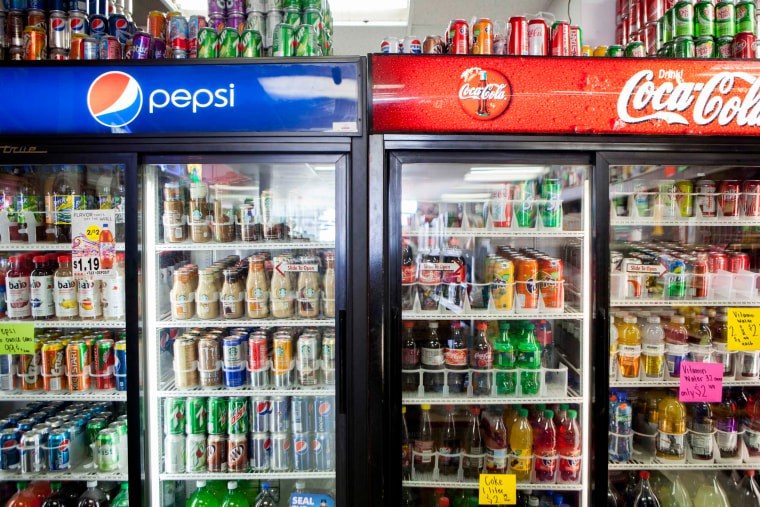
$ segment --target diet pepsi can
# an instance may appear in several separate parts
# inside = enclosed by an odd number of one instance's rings
[[[293,450],[293,467],[294,471],[312,471],[312,466],[311,439],[309,433],[295,433],[292,440]]]
[[[252,471],[260,472],[269,471],[271,466],[272,448],[272,440],[269,433],[263,432],[255,432],[250,434],[249,441],[249,464]]]
[[[32,430],[24,433],[21,438],[20,443],[20,452],[21,472],[25,474],[30,473],[36,473],[48,471],[46,454],[43,448],[43,436],[39,431]]]
[[[21,435],[20,431],[14,428],[6,428],[0,432],[0,470],[5,471],[17,470],[20,466],[19,447]]]
[[[50,49],[63,49],[68,50],[70,46],[70,40],[69,17],[64,11],[51,11],[49,17],[48,45]]]
[[[51,431],[48,440],[48,451],[49,469],[51,472],[56,471],[63,471],[71,468],[71,459],[70,448],[71,440],[69,430],[64,428],[56,428]]]
[[[316,433],[313,438],[312,447],[314,466],[314,470],[322,472],[334,470],[335,466],[334,459],[334,439],[332,433]]]
[[[87,35],[89,33],[88,18],[87,14],[81,11],[74,10],[70,10],[68,14],[69,14],[69,18],[70,32],[72,35],[78,33]]]
[[[251,432],[269,432],[271,427],[272,407],[272,402],[266,397],[255,397],[251,397],[251,412],[252,416],[251,423]]]
[[[334,431],[334,397],[326,396],[319,396],[314,398],[314,406],[315,428],[315,432],[329,432]]]
[[[105,15],[101,14],[91,14],[89,17],[89,35],[100,34],[109,34],[109,26],[108,19]]]
[[[272,398],[271,405],[271,422],[270,427],[272,432],[286,432],[290,430],[289,419],[289,401],[287,397],[281,396]]]
[[[272,446],[271,465],[270,467],[272,471],[286,471],[290,470],[291,458],[291,442],[288,433],[272,433],[271,438]]]
[[[304,396],[293,396],[291,399],[291,406],[292,428],[294,433],[304,433],[311,432],[313,429],[314,406],[309,398]]]

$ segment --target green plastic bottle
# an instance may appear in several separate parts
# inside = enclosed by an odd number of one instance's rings
[[[499,321],[499,333],[496,338],[494,346],[494,368],[498,370],[506,370],[503,372],[497,372],[496,377],[497,393],[501,395],[510,394],[515,394],[516,388],[516,374],[515,370],[516,354],[516,350],[509,336],[510,324],[505,321]]]
[[[214,495],[220,505],[227,491],[227,485],[226,481],[218,480],[213,481],[206,481],[206,489]]]
[[[128,482],[122,482],[118,493],[113,500],[110,507],[128,507],[129,505]]]
[[[532,323],[525,326],[525,338],[518,346],[517,365],[518,369],[527,370],[520,373],[520,382],[522,390],[522,395],[538,395],[540,391],[541,376],[540,367],[540,348],[534,336],[534,330],[535,326]]]
[[[237,489],[237,481],[229,481],[227,484],[227,493],[222,500],[221,507],[251,507],[245,495]]]
[[[196,489],[189,498],[186,507],[220,507],[220,502],[214,494],[213,489],[206,485],[206,481],[196,481]]]

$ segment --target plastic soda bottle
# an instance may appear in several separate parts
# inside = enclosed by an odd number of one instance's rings
[[[760,392],[754,391],[750,396],[747,404],[745,410],[746,423],[744,429],[744,442],[750,457],[755,457],[760,456]]]
[[[463,334],[462,324],[458,322],[451,323],[451,334],[449,339],[447,340],[444,354],[445,360],[445,366],[448,371],[447,376],[448,389],[450,394],[457,394],[461,393],[465,390],[467,374],[464,372],[460,373],[453,370],[467,370],[468,366],[468,358],[467,341]]]
[[[670,391],[667,396],[660,401],[658,409],[658,433],[656,443],[656,456],[663,459],[676,460],[684,460],[686,428],[686,412],[685,405],[678,400],[674,392]]]
[[[622,377],[629,378],[637,378],[639,375],[641,351],[641,332],[637,324],[637,317],[629,315],[624,318],[624,323],[619,330],[618,347],[619,366]]]
[[[447,475],[458,474],[459,462],[460,444],[454,419],[455,407],[452,405],[446,405],[446,420],[443,428],[440,434],[438,445],[439,461],[439,473]]]
[[[428,473],[433,471],[434,467],[433,453],[434,451],[434,440],[430,416],[430,405],[421,405],[422,413],[420,419],[420,425],[416,440],[414,442],[414,468],[417,473]]]
[[[641,479],[641,483],[638,494],[634,502],[634,507],[660,507],[660,502],[649,482],[650,475],[648,471],[640,471],[639,475]]]
[[[414,321],[403,321],[402,354],[402,372],[401,376],[402,382],[402,391],[407,392],[416,392],[420,383],[420,377],[418,372],[420,367],[420,350],[414,338]]]
[[[226,484],[228,490],[223,499],[221,505],[223,507],[249,507],[249,502],[243,493],[239,491],[237,481],[230,481]],[[266,501],[259,502],[261,495],[257,498],[256,507],[274,507],[277,505],[273,502],[268,504]],[[264,487],[262,484],[262,493],[264,493]]]
[[[577,410],[567,410],[567,413],[559,429],[558,443],[559,457],[559,466],[560,480],[564,482],[575,482],[579,480],[581,465],[581,432],[577,422]]]
[[[521,408],[519,411],[517,420],[511,429],[509,437],[509,442],[512,454],[511,466],[511,470],[516,476],[517,482],[524,482],[530,480],[531,463],[533,451],[533,433],[528,418],[528,410]]]
[[[551,325],[547,320],[540,320],[536,322],[534,332],[537,342],[540,346],[541,366],[544,368],[556,368],[556,364],[555,347],[553,341],[553,335]]]
[[[496,373],[496,378],[497,394],[504,395],[508,395],[515,394],[517,381],[515,368],[516,364],[516,350],[509,336],[509,323],[506,321],[499,321],[499,332],[495,341],[494,348],[494,368],[498,370],[503,370]]]
[[[657,316],[650,316],[642,330],[642,351],[641,351],[644,374],[646,378],[661,378],[664,368],[664,355],[665,351],[664,338],[664,332],[660,324],[660,318]]]
[[[760,505],[760,489],[754,479],[755,474],[755,470],[744,470],[744,476],[741,480],[736,491],[732,492],[732,496],[731,505],[740,507]]]
[[[508,453],[511,440],[503,420],[501,412],[493,417],[493,426],[490,431],[485,431],[486,466],[487,473],[491,473],[502,474],[507,473]]]
[[[673,480],[662,485],[659,489],[659,497],[663,507],[691,507],[691,499],[686,489],[683,485],[677,472]]]
[[[428,336],[423,342],[421,348],[421,366],[423,370],[443,370],[445,361],[444,358],[444,347],[438,335],[438,322],[430,322],[428,325]],[[444,373],[442,372],[427,372],[423,373],[423,382],[425,392],[443,392]]]
[[[128,482],[122,482],[118,493],[111,503],[111,507],[129,507],[129,499]],[[218,503],[213,504],[194,504],[199,507],[203,505],[203,507],[218,507]],[[214,499],[215,503],[217,501]]]
[[[472,392],[474,396],[489,396],[491,393],[491,371],[485,371],[480,373],[476,370],[491,370],[493,366],[493,349],[489,341],[486,333],[488,326],[486,322],[482,322],[477,325],[477,333],[473,338],[472,349],[470,355],[470,366],[472,370],[471,376]]]
[[[261,492],[257,496],[255,502],[254,507],[276,507],[278,504],[272,495],[270,483],[265,481],[261,483]],[[247,501],[244,505],[248,505]],[[227,506],[224,503],[223,505],[225,507]]]
[[[50,484],[51,496],[49,496],[41,503],[42,507],[69,507],[74,505],[74,503],[65,492],[61,490],[61,482],[54,482]],[[116,505],[116,501],[118,500],[118,495],[117,495],[112,505]]]
[[[672,315],[670,323],[665,330],[665,348],[667,371],[671,378],[680,378],[681,362],[687,360],[688,350],[688,331],[684,324],[685,320],[683,316],[677,315]]]
[[[534,324],[529,324],[525,326],[525,339],[518,345],[517,368],[527,371],[520,372],[520,383],[522,395],[539,395],[541,385],[540,358],[540,348],[534,337]]]
[[[718,485],[717,475],[713,474],[711,479],[708,480],[700,486],[694,499],[694,507],[730,507],[725,491]]]
[[[464,439],[463,472],[465,478],[478,478],[483,467],[484,463],[484,457],[482,456],[484,452],[480,428],[480,408],[470,408],[470,417],[467,431]]]
[[[408,428],[405,415],[406,415],[406,407],[402,405],[402,473],[404,478],[406,479],[411,477],[411,462],[412,458],[411,445]]]
[[[738,439],[738,432],[740,421],[737,415],[737,409],[736,404],[728,389],[724,388],[721,402],[713,405],[713,411],[715,419],[717,433],[716,438],[718,449],[722,458],[733,458],[737,456],[739,452]]]
[[[618,332],[614,316],[610,316],[610,346],[609,369],[609,378],[616,378],[618,371]]]
[[[79,500],[78,507],[108,507],[109,503],[107,495],[99,488],[97,481],[87,481],[87,490],[80,496]]]
[[[534,453],[536,457],[535,464],[535,474],[537,482],[547,483],[553,483],[555,479],[557,467],[557,452],[558,448],[557,431],[553,421],[554,414],[552,410],[545,410],[539,424],[534,433]]]
[[[630,460],[631,454],[632,414],[632,408],[627,402],[627,394],[622,392],[611,396],[610,411],[610,421],[609,456],[611,460],[622,462]]]

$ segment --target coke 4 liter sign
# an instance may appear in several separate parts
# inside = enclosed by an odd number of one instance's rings
[[[599,58],[501,57],[441,57],[417,55],[376,55],[371,57],[373,132],[397,132],[439,133],[450,132],[725,135],[760,135],[760,60],[683,60]]]
[[[0,82],[7,101],[0,110],[0,134],[190,133],[233,132],[325,132],[358,133],[359,127],[358,60],[354,62],[277,63],[220,65],[186,64],[173,61],[166,65],[95,65],[43,67],[19,66],[0,68]]]

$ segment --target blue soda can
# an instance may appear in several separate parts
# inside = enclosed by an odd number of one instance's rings
[[[89,17],[89,31],[90,35],[99,34],[109,34],[108,25],[108,19],[105,15],[101,14],[91,14]]]
[[[68,0],[48,0],[47,3],[48,7],[47,7],[50,12],[56,10],[66,12],[69,10],[69,4]]]
[[[16,9],[21,10],[25,10],[28,8],[28,4],[27,0],[9,0],[8,5],[8,10],[12,10]]]
[[[44,422],[47,417],[49,417],[48,413],[44,411],[38,411],[29,415],[28,418],[33,419],[36,423],[40,423]]]
[[[293,448],[293,467],[294,471],[311,471],[312,467],[311,450],[311,439],[309,433],[295,433],[292,440]]]
[[[116,391],[127,391],[127,381],[126,344],[126,340],[120,340],[115,343],[114,352],[114,372],[116,380]]]
[[[45,11],[47,8],[45,0],[27,0],[27,9],[33,10],[32,9]]]
[[[15,360],[15,355],[0,355],[0,391],[10,391],[16,389],[17,382]]]
[[[113,13],[108,18],[108,33],[111,35],[118,36],[117,32],[121,31],[129,33],[130,29],[130,25],[129,22],[124,14],[119,14]]]
[[[132,39],[131,53],[130,55],[131,59],[144,60],[149,59],[151,52],[151,35],[145,32],[136,32]]]
[[[71,438],[69,430],[64,428],[57,428],[51,431],[48,439],[49,467],[51,472],[67,470],[71,468],[71,461],[70,450]]]
[[[94,37],[86,37],[83,42],[83,60],[98,60],[100,55],[100,49],[98,39]]]
[[[20,442],[21,434],[19,430],[12,428],[6,428],[0,432],[0,470],[6,471],[18,469],[20,465],[19,450],[18,446]]]
[[[286,432],[290,431],[289,418],[289,401],[287,397],[280,396],[272,398],[272,405],[271,422],[270,426],[273,433]]]
[[[13,412],[13,413],[6,415],[5,419],[9,421],[11,425],[16,426],[21,420],[26,418],[26,414],[21,412]]]
[[[95,13],[100,14],[105,14],[108,12],[107,7],[107,0],[82,0],[86,7],[88,13],[93,14]]]
[[[686,264],[683,260],[676,258],[671,258],[668,266],[667,285],[667,289],[666,293],[669,298],[684,298],[686,295]]]
[[[267,397],[251,397],[251,409],[250,413],[252,414],[251,425],[251,432],[269,432],[271,425],[272,403]]]
[[[9,419],[5,418],[4,419],[0,419],[0,430],[3,430],[10,427],[14,427],[15,429],[15,425],[12,425]]]
[[[305,433],[313,431],[314,422],[314,406],[309,398],[304,396],[293,396],[291,399],[291,407],[292,429],[294,433]]]
[[[259,472],[269,471],[271,465],[272,445],[272,440],[270,434],[266,432],[260,433],[254,432],[249,434],[249,464],[252,471]]]
[[[243,385],[246,379],[245,371],[247,360],[242,338],[238,336],[230,336],[223,339],[222,347],[224,382],[226,387],[239,387]]]
[[[314,397],[315,432],[329,432],[334,431],[334,397],[326,396]]]
[[[314,471],[331,471],[335,469],[334,456],[334,441],[332,433],[316,433],[313,438],[312,445],[312,449],[314,461]]]

